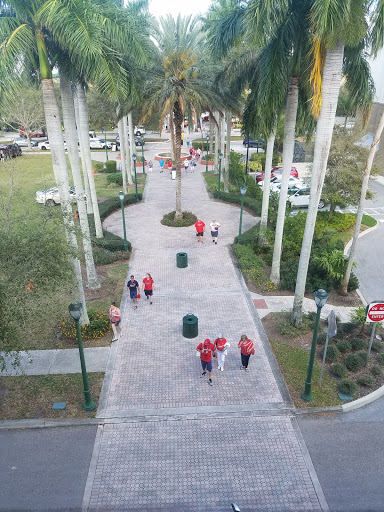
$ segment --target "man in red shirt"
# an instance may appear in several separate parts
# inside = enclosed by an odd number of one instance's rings
[[[195,224],[195,228],[197,233],[198,242],[200,242],[204,243],[203,241],[203,237],[205,229],[205,223],[199,218]]]
[[[171,171],[173,166],[172,160],[170,158],[167,163],[167,164],[169,171]]]
[[[204,377],[208,371],[209,380],[207,381],[211,387],[213,384],[211,376],[212,376],[212,354],[215,358],[216,356],[215,346],[211,343],[209,339],[206,339],[204,342],[199,344],[196,349],[200,354],[200,358],[203,371],[200,377]]]
[[[224,366],[225,358],[227,354],[227,349],[229,348],[229,344],[222,334],[220,337],[215,340],[214,345],[217,352],[218,368],[218,370],[224,371]]]
[[[152,305],[152,299],[154,286],[154,282],[150,274],[148,272],[143,280],[144,289],[144,293],[145,293],[147,299],[150,299],[150,305]]]

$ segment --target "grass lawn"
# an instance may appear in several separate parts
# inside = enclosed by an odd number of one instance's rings
[[[22,376],[12,377],[0,377],[0,387],[2,395],[0,402],[0,420],[34,419],[41,418],[94,418],[98,409],[88,412],[83,410],[84,397],[82,375],[77,374],[61,375]],[[93,400],[98,404],[104,373],[88,373],[88,379]],[[67,402],[66,409],[59,411],[52,410],[53,402]]]
[[[282,373],[295,406],[299,408],[310,407],[319,407],[340,405],[341,401],[338,397],[336,387],[336,382],[332,380],[326,372],[323,373],[322,385],[321,389],[318,384],[320,375],[321,364],[315,360],[312,379],[312,390],[314,398],[312,402],[306,402],[300,398],[303,393],[307,374],[309,358],[309,352],[305,349],[293,347],[284,343],[278,341],[270,340],[271,346]]]
[[[95,175],[94,176],[95,184],[98,197],[103,198],[111,197],[116,196],[121,189],[121,186],[107,185],[107,173],[100,173]],[[140,173],[137,173],[138,192],[142,194],[144,187],[145,183],[147,174]],[[135,193],[135,184],[128,186],[128,193]]]

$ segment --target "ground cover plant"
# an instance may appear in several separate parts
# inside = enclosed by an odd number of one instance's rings
[[[161,224],[172,227],[187,227],[192,225],[197,222],[197,217],[191,212],[182,212],[182,218],[178,219],[175,218],[176,211],[173,211],[164,215],[161,221]]]

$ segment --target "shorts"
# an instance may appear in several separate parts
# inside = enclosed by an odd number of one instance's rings
[[[145,295],[148,296],[152,296],[153,294],[153,290],[151,289],[149,290],[144,290]]]
[[[218,231],[211,231],[211,236],[213,237],[217,237],[218,235]]]
[[[111,324],[119,326],[118,325],[121,323],[121,319],[120,319],[116,321],[112,321],[111,319]]]
[[[212,370],[212,361],[205,361],[201,360],[201,364],[204,371],[207,370],[209,372],[213,371]]]
[[[198,232],[197,231],[196,236],[203,236],[204,234],[204,232]]]
[[[136,299],[137,297],[137,289],[131,290],[130,288],[130,298],[132,299]]]

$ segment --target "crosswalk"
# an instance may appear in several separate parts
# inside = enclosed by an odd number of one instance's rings
[[[371,207],[367,207],[364,211],[364,214],[374,217],[377,217],[380,222],[384,222],[384,212],[384,207],[374,207],[376,208]],[[336,208],[336,211],[340,211],[342,213],[357,213],[357,208],[352,207],[344,209]],[[378,217],[383,217],[382,220]]]

